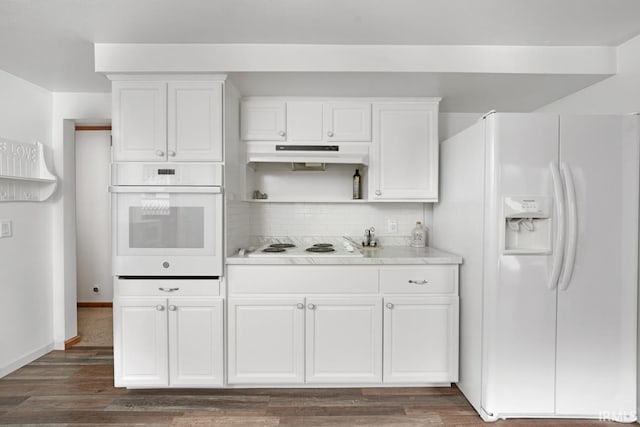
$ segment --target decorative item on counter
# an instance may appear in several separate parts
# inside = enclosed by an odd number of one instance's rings
[[[265,193],[260,192],[259,190],[255,190],[252,194],[252,199],[259,200],[264,200],[268,199],[268,195]]]
[[[355,169],[355,173],[353,176],[353,199],[362,199],[362,188],[361,177],[359,173],[359,169]]]
[[[426,230],[422,224],[420,220],[416,222],[416,227],[413,229],[411,239],[411,247],[426,247],[426,239],[427,241]]]

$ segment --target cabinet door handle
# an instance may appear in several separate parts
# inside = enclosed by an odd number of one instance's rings
[[[376,190],[375,193],[378,197],[379,196],[383,193],[379,190]]]
[[[157,311],[164,311],[165,307],[162,305],[157,305],[156,308]]]
[[[178,308],[174,305],[169,305],[168,309],[170,310],[168,311],[176,311],[177,309]]]
[[[334,136],[334,132],[330,131],[328,131],[327,134],[328,137],[332,137]]]
[[[172,292],[177,291],[181,288],[171,288],[159,287],[158,290],[165,292]]]
[[[304,309],[304,304],[302,303],[298,303],[297,306],[298,309]]]
[[[171,157],[175,157],[176,156],[176,152],[174,151],[168,151],[168,155]]]
[[[420,285],[424,285],[428,283],[428,281],[426,280],[408,280],[408,283],[413,284]]]
[[[156,150],[156,155],[159,157],[163,157],[165,153],[163,152],[165,151],[160,150]]]
[[[284,137],[286,134],[286,132],[284,131],[279,131],[278,134],[279,136]]]
[[[317,307],[313,304],[308,304],[307,308],[311,310],[313,310]]]
[[[391,309],[395,306],[391,303],[387,303],[386,306],[388,309]]]

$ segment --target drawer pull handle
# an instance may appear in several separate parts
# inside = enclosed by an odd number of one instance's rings
[[[313,310],[314,310],[316,306],[313,304],[308,304],[308,309]]]
[[[157,311],[164,311],[165,307],[162,305],[157,305],[156,308]]]
[[[424,285],[428,283],[428,281],[426,280],[408,280],[408,283],[413,284],[420,285]]]
[[[302,303],[298,303],[297,306],[298,309],[302,309],[304,308],[304,304]]]
[[[394,305],[391,303],[387,303],[386,306],[388,309],[393,309]]]
[[[160,291],[167,292],[172,292],[177,291],[181,288],[168,288],[160,287],[158,288]]]
[[[170,310],[168,311],[176,311],[177,309],[178,308],[174,305],[169,305],[168,309]]]

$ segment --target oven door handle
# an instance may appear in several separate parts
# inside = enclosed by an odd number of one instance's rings
[[[163,187],[159,186],[109,186],[109,192],[114,193],[179,193],[212,194],[217,194],[222,193],[222,187],[200,186],[196,187],[170,186]]]

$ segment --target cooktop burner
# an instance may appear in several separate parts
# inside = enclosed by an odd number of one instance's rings
[[[270,246],[263,249],[262,248],[262,252],[271,253],[277,253],[286,252],[286,249],[281,247],[278,247]]]
[[[320,253],[335,252],[335,248],[331,247],[333,245],[326,246],[322,246],[314,245],[314,246],[307,248],[306,251],[309,252]]]
[[[274,248],[294,248],[297,246],[291,243],[272,243],[274,244],[270,244],[269,247]]]
[[[333,244],[329,243],[317,243],[312,245],[314,246],[312,247],[321,248],[329,248],[333,247]]]

